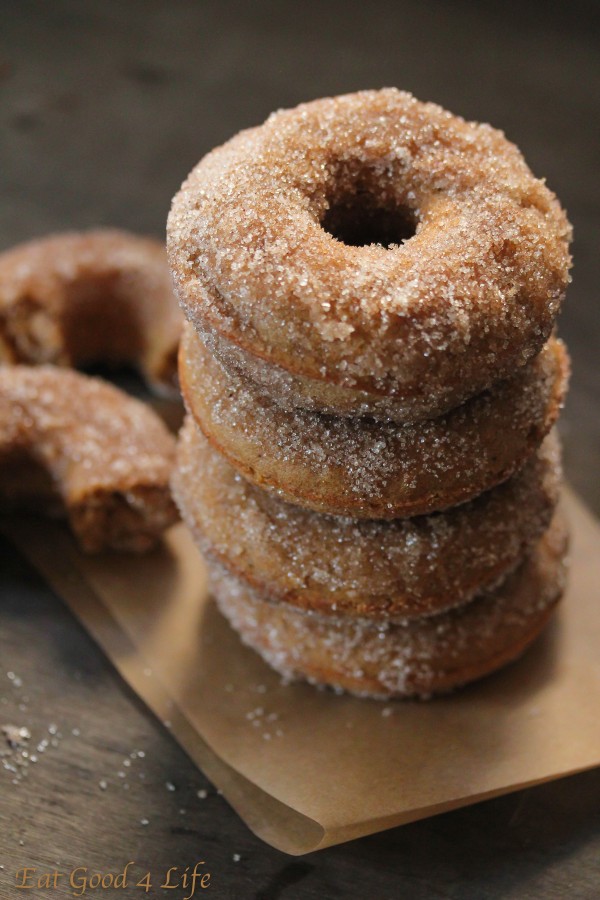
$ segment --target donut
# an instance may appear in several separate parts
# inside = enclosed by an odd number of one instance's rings
[[[444,513],[389,522],[328,516],[289,504],[245,481],[212,447],[188,417],[180,436],[177,463],[172,476],[172,492],[183,518],[204,553],[257,590],[261,596],[325,615],[402,620],[437,613],[471,600],[478,593],[496,584],[519,564],[526,550],[536,543],[549,524],[558,499],[561,474],[559,440],[552,432],[522,472],[472,501]]]
[[[110,549],[143,552],[155,545],[164,530],[176,520],[177,512],[170,495],[169,480],[175,456],[175,440],[152,409],[102,380],[46,364],[34,367],[17,365],[0,368],[0,511],[7,512],[18,509],[66,517],[75,536],[83,550],[90,553]]]
[[[548,621],[564,589],[565,573],[566,530],[559,518],[551,526],[530,555],[502,584],[465,605],[441,614],[400,624],[364,619],[324,616],[269,602],[246,583],[215,564],[211,569],[211,590],[221,611],[244,642],[257,651],[271,667],[289,679],[303,679],[359,695],[381,698],[422,697],[446,692],[487,675],[519,657],[538,636]]]
[[[22,244],[0,254],[0,360],[9,363],[37,364],[51,363],[63,366],[82,367],[98,363],[110,366],[127,364],[137,368],[152,387],[172,393],[177,389],[177,350],[181,327],[181,314],[174,296],[164,248],[159,241],[115,230],[96,230],[83,233],[67,232]]]
[[[430,397],[421,405],[414,397],[408,405],[401,399],[390,396],[376,396],[368,392],[339,386],[292,373],[249,353],[217,332],[205,329],[198,331],[203,341],[228,373],[241,376],[253,384],[255,390],[261,392],[286,409],[306,409],[330,415],[354,417],[368,416],[381,421],[395,422],[399,424],[413,424],[447,411],[447,403],[434,404]]]
[[[177,294],[187,317],[199,331],[211,333],[238,350],[256,373],[261,361],[294,377],[284,383],[301,385],[298,401],[311,397],[311,405],[330,413],[388,415],[405,422],[437,416],[513,374],[537,354],[551,333],[569,278],[571,227],[554,194],[531,173],[518,149],[492,127],[469,122],[393,88],[323,99],[273,114],[262,126],[244,131],[200,160],[174,198],[168,221],[167,246]],[[267,376],[273,390],[284,389]]]
[[[241,376],[227,373],[211,354],[192,327],[185,324],[180,351],[180,383],[187,408],[212,445],[247,479],[286,500],[324,513],[361,518],[389,519],[426,514],[464,502],[502,482],[526,462],[557,418],[565,394],[569,359],[561,341],[552,337],[539,354],[511,379],[500,383],[443,416],[413,425],[383,423],[365,418],[336,418],[302,410],[287,410],[256,391]]]

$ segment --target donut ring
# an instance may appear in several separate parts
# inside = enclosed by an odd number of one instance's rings
[[[192,326],[185,325],[180,352],[180,380],[186,407],[210,442],[245,478],[291,502],[330,514],[365,518],[388,519],[426,514],[467,501],[509,477],[533,453],[558,416],[566,388],[569,361],[562,341],[552,338],[539,355],[511,380],[502,382],[441,417],[418,424],[401,426],[364,419],[333,418],[301,410],[288,411],[252,390],[241,378],[227,374],[204,346]]]
[[[533,176],[516,147],[490,126],[471,123],[393,88],[320,100],[272,115],[262,126],[241,133],[200,161],[175,197],[168,222],[167,246],[177,292],[185,313],[198,329],[213,331],[255,357],[303,378],[362,393],[356,409],[352,397],[339,401],[349,415],[363,411],[367,398],[394,397],[399,414],[410,419],[435,416],[514,373],[538,352],[550,334],[568,282],[570,226],[554,194]]]
[[[109,549],[144,552],[155,545],[163,531],[177,519],[177,512],[170,495],[169,480],[175,455],[175,440],[152,409],[104,381],[52,366],[14,366],[0,368],[0,512],[17,509],[66,516],[78,542],[87,553]]]
[[[441,614],[403,624],[348,618],[334,619],[300,611],[286,605],[269,603],[246,584],[218,567],[211,569],[211,588],[219,607],[243,641],[259,653],[269,665],[286,677],[327,685],[359,695],[386,698],[418,696],[425,699],[434,694],[443,693],[487,675],[518,658],[542,631],[563,591],[565,582],[566,529],[561,521],[555,521],[529,558],[498,587],[466,605]]]
[[[330,415],[350,417],[361,417],[368,416],[380,421],[395,422],[399,424],[413,424],[449,411],[448,403],[454,398],[450,395],[438,404],[429,396],[422,402],[413,397],[409,402],[390,396],[376,396],[367,392],[349,388],[291,373],[247,352],[215,331],[200,331],[201,338],[226,371],[231,374],[236,374],[252,383],[254,390],[261,392],[286,409],[303,409]]]
[[[391,521],[357,520],[323,515],[286,503],[247,482],[214,450],[188,417],[179,438],[177,462],[172,479],[173,494],[184,520],[204,553],[268,598],[325,615],[401,619],[434,614],[465,603],[512,571],[549,525],[558,497],[561,474],[559,444],[555,434],[550,434],[524,470],[496,488],[452,510],[427,517]]]
[[[76,367],[97,363],[112,365],[131,364],[139,370],[151,386],[173,393],[177,387],[177,350],[181,328],[181,315],[174,297],[163,245],[158,241],[115,230],[97,230],[84,233],[68,232],[25,243],[0,254],[0,360],[10,363],[40,364],[45,363]]]

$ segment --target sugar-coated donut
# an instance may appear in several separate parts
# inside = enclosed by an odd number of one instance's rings
[[[19,509],[55,515],[65,515],[82,548],[89,553],[112,549],[142,552],[156,544],[162,532],[177,519],[177,512],[170,495],[169,480],[175,456],[175,440],[152,409],[102,380],[52,366],[43,365],[34,367],[16,365],[0,368],[0,511]]]
[[[548,526],[557,502],[561,475],[559,442],[552,432],[522,472],[470,502],[443,513],[390,522],[329,516],[289,504],[247,482],[214,450],[189,416],[179,437],[177,462],[172,479],[173,493],[183,518],[203,551],[260,592],[261,596],[324,614],[399,619],[433,614],[468,602],[478,593],[493,586],[519,564],[526,550],[536,542]]]
[[[464,502],[508,478],[533,453],[558,416],[566,388],[568,358],[563,343],[553,337],[539,355],[510,380],[502,382],[439,418],[405,426],[364,419],[334,418],[307,411],[285,409],[256,392],[242,377],[226,372],[205,347],[194,329],[186,322],[180,352],[180,380],[185,403],[208,440],[245,478],[291,502],[334,515],[388,519],[425,514]]]
[[[167,245],[176,288],[185,313],[200,331],[211,331],[253,356],[309,382],[299,388],[314,406],[350,415],[367,411],[409,421],[440,414],[515,372],[536,354],[548,338],[568,282],[570,226],[554,194],[531,173],[518,149],[490,126],[471,123],[393,88],[319,100],[273,114],[262,126],[242,132],[199,162],[175,197],[169,218]],[[312,382],[323,381],[322,398]]]
[[[359,695],[385,698],[419,696],[423,698],[448,691],[489,674],[520,656],[543,629],[564,589],[565,575],[566,529],[563,522],[557,518],[530,556],[500,586],[465,605],[441,614],[400,624],[366,619],[325,617],[295,609],[285,604],[271,604],[241,580],[215,565],[211,570],[211,588],[220,608],[244,642],[260,653],[271,666],[286,677],[327,685]]]
[[[422,404],[416,397],[407,402],[391,395],[378,395],[293,373],[253,355],[217,332],[207,328],[199,331],[202,339],[227,372],[240,375],[251,383],[256,391],[261,392],[286,409],[305,409],[332,415],[354,417],[368,416],[381,421],[391,421],[400,424],[412,424],[448,411],[449,396],[437,404],[428,396],[424,397]]]
[[[0,361],[31,364],[49,363],[75,367],[98,363],[113,365],[131,364],[137,367],[152,386],[173,392],[177,385],[176,369],[177,351],[181,328],[181,314],[174,296],[164,248],[159,241],[115,230],[96,230],[87,232],[67,232],[22,244],[0,254]]]

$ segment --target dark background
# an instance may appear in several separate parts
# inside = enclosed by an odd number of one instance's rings
[[[546,178],[567,209],[575,228],[573,280],[559,325],[573,356],[572,388],[563,420],[567,477],[600,515],[600,383],[597,375],[600,187],[598,178],[600,99],[600,3],[384,2],[212,2],[169,0],[9,0],[0,3],[0,180],[0,248],[53,230],[111,225],[162,235],[170,199],[189,170],[205,152],[243,127],[259,123],[274,109],[321,96],[370,87],[399,86],[468,118],[489,121],[519,145],[535,173]],[[15,787],[0,768],[0,897],[14,897],[13,874],[18,865],[86,865],[107,870],[133,858],[158,870],[207,858],[213,870],[212,894],[221,897],[597,898],[600,894],[600,775],[593,772],[293,861],[255,840],[214,790],[204,802],[194,795],[206,782],[122,683],[62,606],[6,544],[0,545],[0,721],[29,725],[37,740],[49,723],[57,722],[64,736],[58,747],[31,769],[27,782]],[[144,779],[126,789],[99,790],[99,779],[115,780],[123,754],[144,747]],[[26,684],[19,690],[4,675],[15,670]]]

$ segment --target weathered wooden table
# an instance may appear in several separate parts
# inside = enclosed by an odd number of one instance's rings
[[[260,122],[273,108],[366,86],[397,85],[458,112],[502,127],[565,203],[576,229],[574,280],[560,324],[575,361],[572,388],[563,423],[568,478],[600,515],[600,387],[598,373],[599,197],[597,128],[600,92],[599,11],[594,3],[516,4],[370,1],[359,8],[343,2],[205,2],[190,0],[56,0],[49,2],[1,2],[0,245],[55,230],[103,224],[162,234],[171,194],[199,156],[240,128]],[[256,840],[125,685],[71,615],[7,543],[0,543],[0,722],[29,728],[32,755],[25,779],[13,785],[11,771],[0,770],[0,899],[28,895],[15,888],[15,870],[30,865],[40,871],[118,872],[131,859],[139,878],[149,870],[153,889],[97,890],[95,896],[185,897],[189,891],[160,889],[168,869],[205,861],[213,896],[228,898],[503,898],[597,898],[600,894],[600,770],[590,772],[294,860]],[[73,895],[64,878],[54,888],[29,891],[35,898]]]

